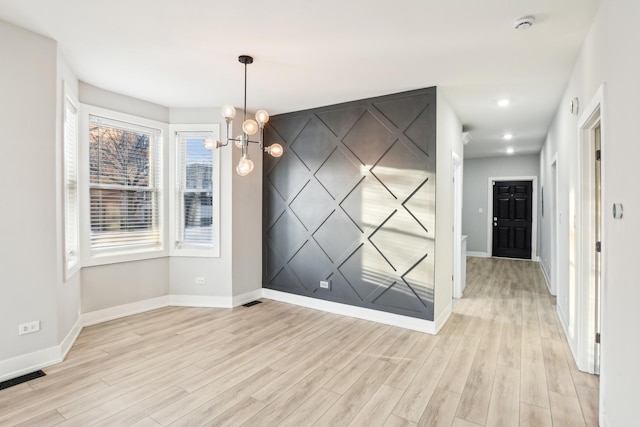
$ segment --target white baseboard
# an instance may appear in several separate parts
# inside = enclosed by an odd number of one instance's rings
[[[574,340],[572,336],[569,332],[568,324],[567,323],[565,314],[562,310],[560,305],[558,303],[557,308],[557,314],[568,344],[572,355],[577,366],[580,364],[578,359]]]
[[[557,314],[562,327],[569,343],[570,344],[571,339],[569,334],[567,322],[566,324],[566,317],[559,304],[557,304]]]
[[[551,293],[551,288],[550,279],[547,272],[545,267],[543,263],[538,260],[539,265],[546,283],[548,290],[551,295],[553,295],[552,291]]]
[[[262,297],[262,287],[253,291],[231,297],[204,296],[190,295],[168,295],[168,306],[204,307],[219,308],[230,308],[239,306]]]
[[[82,329],[81,318],[78,319],[67,335],[59,345],[55,346],[9,359],[0,361],[0,382],[17,377],[54,365],[63,361]]]
[[[80,313],[78,313],[78,317],[76,322],[67,335],[63,340],[59,346],[60,348],[61,359],[60,361],[64,360],[81,332],[83,327],[82,320]]]
[[[132,315],[169,306],[169,296],[161,296],[158,297],[108,308],[85,313],[82,314],[82,323],[83,327],[92,325]]]
[[[437,334],[444,325],[450,316],[452,312],[453,304],[453,300],[451,300],[449,304],[445,309],[435,320],[435,332],[433,333]]]
[[[485,252],[469,251],[466,252],[468,258],[469,257],[488,258],[490,258],[491,257],[489,253]]]
[[[269,289],[262,288],[262,297],[274,300],[318,310],[380,323],[432,334],[436,333],[436,325],[431,321],[365,308],[307,297]]]
[[[232,302],[232,306],[235,307],[242,305],[255,300],[259,299],[263,297],[263,289],[259,288],[252,291],[242,294],[234,296]]]
[[[62,360],[60,350],[60,346],[55,346],[9,359],[0,361],[0,381],[3,381],[21,376],[58,363]]]
[[[167,298],[168,302],[168,306],[200,307],[219,308],[232,308],[232,297],[201,296],[197,295],[168,295]]]
[[[232,297],[207,296],[197,295],[168,295],[117,306],[82,314],[82,326],[89,326],[100,323],[169,306],[201,307],[222,308],[231,308],[262,297],[262,288],[250,292]]]

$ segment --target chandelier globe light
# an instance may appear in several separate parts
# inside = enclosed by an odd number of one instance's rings
[[[244,94],[243,117],[242,129],[243,133],[235,138],[230,138],[232,122],[236,115],[236,109],[230,105],[224,105],[221,110],[222,115],[225,119],[227,128],[227,138],[225,142],[206,140],[204,142],[204,148],[211,150],[227,146],[232,140],[235,146],[242,150],[241,158],[236,168],[236,173],[241,176],[245,176],[251,173],[254,167],[253,162],[249,156],[248,149],[250,143],[257,143],[262,151],[274,157],[281,157],[284,151],[283,146],[277,143],[273,143],[265,148],[263,144],[264,132],[264,127],[269,120],[269,115],[267,111],[263,110],[258,110],[255,116],[255,120],[246,118],[247,80],[247,65],[253,63],[253,57],[246,55],[241,55],[238,59],[240,63],[244,64]],[[249,138],[257,134],[259,136],[257,141]]]

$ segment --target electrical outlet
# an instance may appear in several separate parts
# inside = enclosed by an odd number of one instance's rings
[[[22,335],[37,332],[40,330],[40,323],[39,321],[35,321],[33,322],[25,323],[19,325],[19,335]]]
[[[327,290],[330,290],[331,288],[331,282],[330,280],[326,280],[324,281],[320,281],[320,288]]]
[[[195,283],[198,285],[204,285],[206,282],[204,277],[196,277],[195,279]]]

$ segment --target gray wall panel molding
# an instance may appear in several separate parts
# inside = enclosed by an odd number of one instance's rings
[[[436,88],[418,90],[274,116],[266,128],[266,141],[280,141],[286,149],[282,158],[264,158],[263,287],[321,299],[425,319],[433,321],[434,287],[435,209]],[[331,290],[320,289],[320,280],[331,280]]]

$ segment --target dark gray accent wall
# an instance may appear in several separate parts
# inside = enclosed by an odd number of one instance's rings
[[[266,142],[280,141],[286,150],[280,159],[264,157],[263,287],[290,293],[425,319],[433,321],[434,287],[436,133],[436,87],[274,116],[266,128]],[[320,289],[320,280],[331,280],[331,290]]]

